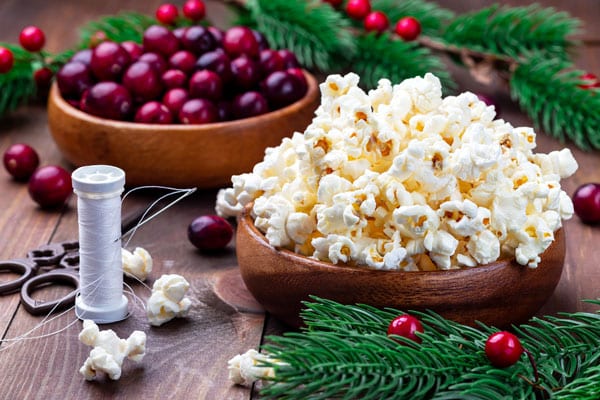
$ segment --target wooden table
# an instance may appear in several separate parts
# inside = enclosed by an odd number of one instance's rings
[[[194,306],[188,318],[171,322],[159,328],[150,328],[142,309],[131,302],[132,317],[121,323],[108,325],[122,337],[137,329],[148,333],[147,355],[141,364],[126,362],[121,380],[113,381],[104,378],[87,383],[78,372],[90,349],[76,339],[81,327],[72,312],[46,323],[30,336],[50,336],[14,344],[7,342],[0,345],[0,399],[72,399],[105,398],[185,399],[192,398],[221,399],[245,399],[253,396],[248,389],[231,386],[227,379],[226,361],[234,355],[259,345],[265,333],[280,333],[285,327],[266,315],[244,287],[238,272],[233,242],[223,254],[209,256],[195,251],[186,238],[187,225],[195,216],[213,212],[216,191],[205,191],[171,209],[159,220],[148,224],[137,233],[130,245],[145,247],[155,258],[154,280],[165,272],[183,274],[191,283]],[[0,41],[16,42],[20,29],[29,24],[40,26],[46,33],[48,50],[57,51],[70,47],[77,41],[77,27],[91,19],[125,10],[153,13],[160,0],[53,0],[3,0],[0,4]],[[26,185],[14,182],[2,169],[0,173],[0,259],[23,257],[27,250],[48,242],[77,238],[75,198],[62,211],[41,211],[28,197]],[[582,299],[600,297],[600,268],[596,265],[600,255],[600,228],[583,225],[576,217],[566,223],[568,249],[563,276],[554,294],[540,313],[554,313],[560,311],[593,310]],[[70,168],[61,157],[49,134],[44,103],[23,107],[0,120],[0,152],[16,141],[29,143],[40,152],[42,164],[58,164]],[[575,0],[568,2],[545,0],[543,4],[567,10],[588,23],[580,38],[584,42],[583,51],[576,57],[579,68],[600,74],[600,28],[596,21],[600,14],[600,3],[590,0]],[[30,316],[20,305],[18,295],[0,296],[0,332],[3,339],[19,337],[41,322],[42,318]],[[463,90],[471,90],[494,95],[499,101],[503,117],[516,126],[531,126],[531,122],[510,100],[506,90],[499,88],[485,88],[474,84],[464,72],[453,67]],[[580,165],[576,175],[562,183],[571,195],[578,185],[592,181],[600,182],[600,158],[598,152],[584,153],[568,143]],[[446,1],[439,2],[444,6],[462,11],[489,5],[491,1]],[[227,26],[227,15],[221,2],[208,2],[209,14],[218,25]],[[538,150],[546,152],[565,146],[545,134],[538,134]],[[68,288],[37,292],[36,297],[42,300]],[[131,200],[125,207],[126,211],[148,201],[148,197]],[[149,290],[134,284],[136,294],[144,300],[149,297]],[[513,0],[507,3],[515,5],[523,2]]]

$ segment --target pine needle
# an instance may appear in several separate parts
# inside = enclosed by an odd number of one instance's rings
[[[37,61],[36,56],[15,45],[0,42],[0,46],[6,47],[13,53],[14,61],[14,66],[8,73],[0,74],[0,116],[18,107],[34,97],[36,93],[36,87],[33,78],[34,65]]]

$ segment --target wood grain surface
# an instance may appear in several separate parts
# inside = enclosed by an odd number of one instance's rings
[[[48,335],[58,330],[62,332],[43,338],[0,345],[0,399],[246,399],[254,397],[249,389],[231,386],[227,380],[226,361],[234,355],[261,344],[263,334],[281,333],[286,328],[274,318],[264,315],[261,308],[243,286],[234,252],[235,243],[231,243],[225,252],[217,254],[202,254],[189,245],[186,236],[187,226],[195,216],[213,212],[215,191],[204,191],[173,208],[138,232],[129,246],[144,246],[155,258],[155,269],[148,284],[164,273],[180,273],[190,281],[194,306],[188,318],[174,321],[157,328],[149,327],[142,309],[131,300],[132,315],[124,322],[105,326],[126,337],[136,328],[148,333],[148,354],[140,365],[126,361],[121,380],[115,382],[104,379],[87,383],[77,371],[91,350],[76,339],[82,325],[71,312],[47,323],[31,336]],[[0,4],[0,41],[16,42],[20,31],[26,25],[37,25],[46,32],[48,51],[59,51],[73,46],[77,40],[77,27],[100,16],[130,10],[152,13],[162,0],[2,0]],[[0,172],[0,259],[23,257],[29,249],[51,241],[77,238],[75,198],[63,210],[41,211],[28,197],[26,185],[14,182],[2,168]],[[567,248],[563,274],[555,291],[539,313],[594,309],[590,304],[581,303],[582,299],[600,297],[600,269],[596,266],[600,255],[600,227],[584,225],[576,217],[566,223],[564,228]],[[0,151],[17,142],[29,143],[38,150],[43,164],[59,164],[71,169],[53,142],[48,129],[46,105],[42,101],[21,108],[0,120]],[[568,11],[585,22],[584,29],[578,37],[584,44],[576,59],[578,67],[600,75],[600,2],[593,0],[544,0],[539,3]],[[580,165],[579,172],[562,183],[570,195],[579,184],[592,181],[600,182],[600,158],[598,152],[582,152],[569,143],[561,143],[539,131],[538,150],[546,152],[567,146],[572,149]],[[6,339],[18,337],[40,323],[41,317],[32,317],[19,306],[18,295],[0,296],[0,337]],[[461,90],[470,90],[495,96],[502,110],[502,117],[516,126],[532,126],[531,122],[510,99],[505,87],[484,87],[475,83],[464,70],[449,66],[459,82]],[[473,10],[493,3],[487,0],[441,0],[439,4],[458,11]],[[208,13],[217,25],[225,26],[230,22],[225,6],[220,1],[207,1]],[[157,196],[156,192],[126,200],[125,210],[142,207]],[[35,293],[40,299],[64,293],[65,287]],[[131,284],[137,296],[145,300],[150,292],[141,285]],[[517,5],[533,2],[510,0],[503,3]],[[183,0],[172,2],[181,5]]]

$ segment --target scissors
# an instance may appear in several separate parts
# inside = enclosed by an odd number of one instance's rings
[[[10,271],[22,275],[16,279],[11,281],[0,283],[0,295],[14,293],[20,291],[21,301],[25,309],[32,315],[40,315],[64,309],[73,305],[79,286],[79,243],[75,241],[55,243],[41,246],[28,252],[26,258],[0,261],[0,272]],[[34,291],[40,288],[55,283],[61,283],[73,286],[74,290],[65,296],[56,300],[46,301],[34,300],[31,296]]]

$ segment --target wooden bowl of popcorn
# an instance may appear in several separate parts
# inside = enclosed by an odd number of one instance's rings
[[[128,186],[149,185],[160,185],[207,188],[223,186],[229,182],[232,175],[250,171],[255,164],[263,158],[265,149],[279,144],[284,137],[291,136],[294,131],[304,129],[311,119],[318,104],[318,87],[316,79],[310,73],[305,72],[309,90],[304,97],[289,106],[254,117],[231,121],[197,125],[160,125],[118,121],[99,118],[81,111],[67,103],[60,95],[56,83],[51,89],[48,102],[48,116],[51,133],[58,147],[66,159],[76,166],[95,164],[107,164],[122,168],[126,173]]]
[[[236,248],[241,275],[248,289],[266,310],[290,326],[297,327],[301,325],[300,313],[303,301],[309,300],[309,296],[313,295],[347,304],[362,303],[381,308],[390,307],[406,310],[432,310],[451,320],[471,325],[478,321],[498,327],[504,327],[527,320],[541,308],[552,294],[561,276],[565,254],[565,238],[562,228],[556,232],[554,241],[541,256],[541,261],[535,269],[520,265],[514,260],[506,259],[475,267],[446,270],[424,271],[389,271],[327,263],[286,250],[278,249],[270,245],[263,234],[256,228],[247,207],[238,220]]]

